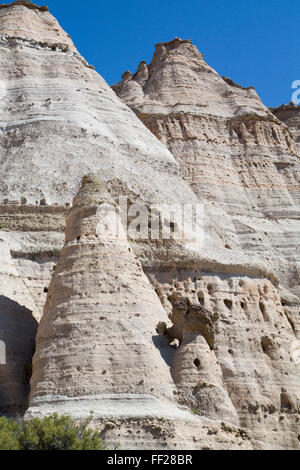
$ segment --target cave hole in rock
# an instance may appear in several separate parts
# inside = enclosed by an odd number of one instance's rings
[[[224,299],[224,303],[226,307],[230,310],[232,309],[232,300],[226,299]]]
[[[197,357],[193,362],[194,362],[195,367],[198,369],[200,365],[200,361]]]
[[[274,345],[269,337],[265,336],[261,338],[261,346],[263,351],[266,355],[270,356],[272,355],[272,351],[274,351]]]
[[[293,410],[293,403],[289,395],[286,391],[287,390],[282,389],[280,397],[280,401],[281,409],[285,409],[291,411]]]
[[[43,292],[46,293],[48,293],[48,289],[49,288],[45,287]]]
[[[265,306],[263,302],[261,300],[259,303],[259,308],[262,314],[265,321],[269,321],[268,315],[267,315]]]
[[[210,283],[207,287],[207,288],[209,295],[213,295],[213,287]]]
[[[203,307],[204,303],[204,296],[203,292],[199,292],[197,296],[198,296],[198,298],[200,305],[202,305]]]

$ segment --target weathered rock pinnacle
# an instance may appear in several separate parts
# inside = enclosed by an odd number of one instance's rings
[[[140,80],[140,65],[136,74],[129,75],[113,88],[123,102],[130,106],[145,125],[166,145],[180,165],[184,178],[201,201],[205,201],[206,234],[212,227],[224,248],[225,275],[220,273],[220,267],[207,262],[188,266],[185,272],[167,274],[159,265],[149,271],[153,283],[174,325],[166,334],[180,341],[173,363],[173,377],[183,400],[207,416],[222,414],[221,410],[216,411],[218,404],[227,402],[221,399],[223,383],[239,417],[240,424],[248,428],[255,446],[261,448],[298,448],[297,427],[294,420],[299,410],[299,344],[300,249],[299,199],[300,189],[300,161],[293,135],[299,140],[299,114],[296,108],[272,110],[291,127],[292,132],[264,106],[253,87],[243,87],[220,75],[206,63],[203,56],[190,41],[176,38],[172,41],[156,45],[152,61],[147,65],[148,77]],[[272,285],[259,272],[246,274],[249,264],[245,256],[268,264],[279,280]],[[211,317],[221,315],[211,332],[203,327],[203,306]],[[229,258],[238,254],[241,264],[235,271]],[[210,333],[215,332],[213,351]]]
[[[67,221],[66,242],[57,265],[50,285],[44,314],[39,327],[36,352],[34,356],[31,399],[31,408],[44,397],[48,404],[53,399],[53,411],[57,395],[60,399],[90,396],[98,397],[101,403],[101,396],[119,396],[118,400],[125,406],[127,395],[134,394],[139,409],[139,396],[172,397],[173,386],[169,368],[163,359],[163,351],[167,344],[156,335],[155,326],[160,320],[167,319],[166,313],[126,240],[125,231],[119,235],[115,230],[120,230],[118,210],[106,191],[103,183],[93,176],[83,177],[83,183],[74,201],[73,208]]]

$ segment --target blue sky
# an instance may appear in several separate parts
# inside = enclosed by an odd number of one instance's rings
[[[294,0],[204,0],[121,0],[107,1],[87,0],[44,0],[35,2],[40,5],[47,4],[62,26],[71,36],[78,49],[105,79],[110,84],[116,83],[127,68],[133,72],[141,60],[151,61],[155,43],[170,40],[177,36],[187,39],[191,39],[204,54],[207,62],[222,75],[227,76],[244,86],[254,86],[265,104],[269,106],[276,106],[291,100],[291,83],[295,80],[300,80],[299,49],[300,0]]]

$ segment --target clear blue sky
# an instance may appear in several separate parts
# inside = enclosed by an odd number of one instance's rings
[[[253,85],[267,106],[275,106],[291,101],[291,81],[300,80],[299,53],[300,0],[294,0],[150,0],[117,0],[111,1],[83,0],[46,0],[35,2],[40,5],[47,4],[62,26],[71,36],[75,44],[81,53],[110,84],[116,83],[127,68],[133,72],[141,60],[151,61],[155,43],[170,40],[177,36],[187,39],[191,39],[204,54],[207,62],[222,75],[227,76],[244,86]]]

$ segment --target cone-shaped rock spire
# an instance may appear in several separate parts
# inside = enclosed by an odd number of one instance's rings
[[[24,1],[18,1],[8,5],[1,5],[0,12],[0,35],[5,35],[22,39],[51,44],[64,44],[70,50],[77,53],[75,46],[67,33],[61,28],[56,19],[52,16],[47,7],[37,7],[37,6]]]
[[[16,270],[7,245],[4,241],[0,240],[0,257],[1,261],[0,266],[0,414],[16,415],[25,411],[28,405],[29,387],[29,381],[31,373],[31,362],[34,349],[37,326],[37,321],[32,314],[35,309],[33,301],[25,285],[20,278]]]
[[[164,359],[164,339],[158,336],[155,329],[158,322],[168,317],[136,258],[132,252],[119,221],[118,209],[100,181],[90,174],[83,179],[83,184],[74,200],[73,208],[67,220],[66,243],[55,270],[50,286],[44,313],[38,331],[36,352],[34,356],[31,399],[32,410],[41,398],[45,402],[62,398],[96,396],[101,402],[101,396],[124,396],[135,394],[137,399],[146,395],[156,397],[167,397],[172,395],[173,386],[169,368]]]

